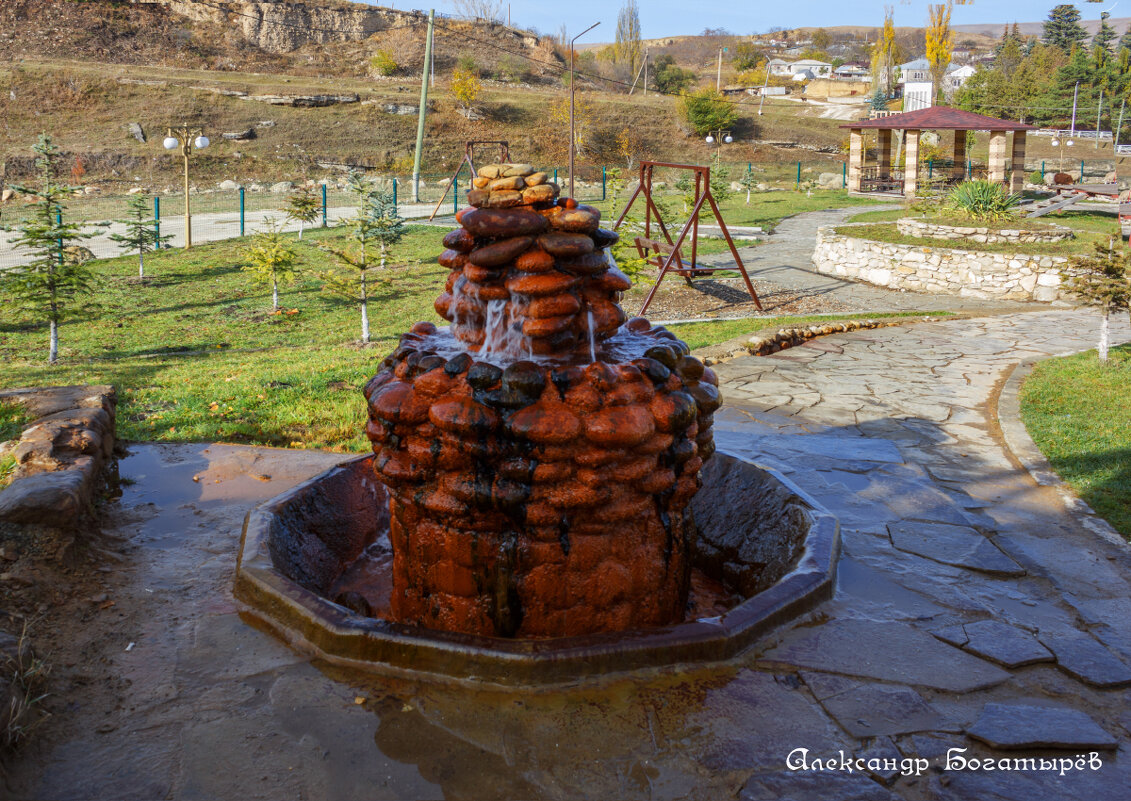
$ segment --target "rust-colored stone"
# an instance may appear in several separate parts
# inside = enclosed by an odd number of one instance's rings
[[[604,272],[610,265],[605,252],[597,250],[586,254],[560,261],[558,265],[563,271],[581,275],[594,275]]]
[[[516,269],[523,272],[535,273],[540,272],[546,272],[554,267],[554,257],[540,248],[534,248],[527,251],[518,256],[515,262]]]
[[[522,195],[523,203],[527,204],[544,203],[552,202],[557,195],[558,191],[556,185],[543,183],[535,186],[530,186],[523,190]]]
[[[577,297],[571,294],[562,294],[535,298],[530,303],[527,309],[527,315],[532,318],[538,319],[563,316],[570,316],[576,314],[580,309],[581,305]]]
[[[489,182],[488,187],[492,192],[502,190],[522,190],[525,186],[525,181],[520,175],[515,175],[496,179]]]
[[[512,190],[494,190],[490,191],[489,198],[479,204],[483,208],[509,208],[521,205],[523,202],[522,193]],[[469,203],[471,194],[469,191]]]
[[[529,318],[523,321],[522,326],[523,333],[530,337],[542,338],[563,332],[573,324],[575,318],[571,315],[537,318]]]
[[[561,258],[574,258],[592,252],[594,248],[593,240],[584,234],[572,233],[551,232],[538,237],[538,243],[541,248],[554,256]]]
[[[468,258],[466,254],[456,250],[449,249],[442,252],[437,260],[440,265],[452,270],[462,268],[467,262]]]
[[[549,228],[546,219],[539,214],[525,209],[473,209],[462,212],[461,224],[472,235],[478,237],[509,237],[538,234]]]
[[[543,273],[517,275],[506,282],[506,289],[512,292],[533,297],[556,295],[566,291],[579,281],[576,277],[555,271]]]
[[[512,261],[531,246],[534,240],[529,236],[519,236],[497,241],[491,244],[473,250],[467,257],[472,264],[484,267],[497,267]]]
[[[461,227],[450,232],[444,237],[443,243],[446,248],[463,253],[469,253],[475,246],[475,239],[467,230]]]

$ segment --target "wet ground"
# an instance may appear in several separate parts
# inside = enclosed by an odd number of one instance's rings
[[[1131,797],[1131,551],[1097,537],[1066,510],[1059,496],[1018,469],[996,436],[995,388],[1012,365],[1024,358],[1090,347],[1095,318],[1081,313],[1049,312],[830,336],[766,358],[738,359],[719,368],[729,406],[716,419],[719,445],[784,471],[841,518],[844,548],[835,599],[727,665],[647,672],[588,685],[530,692],[421,683],[332,670],[287,647],[240,614],[230,594],[241,522],[249,507],[340,461],[336,454],[203,445],[134,445],[119,469],[131,482],[111,510],[112,533],[125,538],[124,562],[100,577],[110,604],[85,600],[54,650],[53,715],[8,776],[11,797],[46,799],[481,799],[514,798],[720,799],[1123,799]],[[1098,756],[1079,769],[944,770],[948,748],[967,758]],[[875,758],[846,770],[798,771],[799,748],[810,758]],[[926,759],[925,770],[900,760]],[[1122,321],[1116,339],[1131,338]]]

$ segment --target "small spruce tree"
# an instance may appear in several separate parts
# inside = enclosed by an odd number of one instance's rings
[[[145,278],[144,254],[157,250],[171,239],[171,235],[159,235],[154,224],[148,195],[138,194],[130,198],[127,208],[129,216],[117,222],[125,226],[125,234],[111,234],[109,238],[117,243],[122,250],[127,253],[137,252],[139,258],[139,278]]]
[[[1101,314],[1101,323],[1098,347],[1098,355],[1101,362],[1107,362],[1110,343],[1109,323],[1112,312],[1131,310],[1131,252],[1110,243],[1106,246],[1096,242],[1095,252],[1089,255],[1074,257],[1070,262],[1070,270],[1062,272],[1063,286],[1066,291],[1074,295],[1085,305],[1098,307]]]
[[[750,204],[751,193],[756,187],[758,182],[756,177],[752,170],[748,169],[743,175],[739,182],[740,185],[746,193],[746,204]]]
[[[404,221],[400,216],[391,192],[379,190],[360,173],[354,172],[349,177],[349,188],[358,198],[358,213],[346,223],[351,231],[347,247],[336,247],[331,244],[320,245],[324,250],[334,256],[339,263],[339,268],[323,273],[324,291],[358,303],[361,313],[362,343],[370,342],[368,300],[371,281],[386,285],[391,280],[387,268],[395,246],[406,234]]]
[[[272,288],[272,313],[279,312],[279,283],[289,284],[295,282],[301,261],[298,253],[284,238],[281,226],[272,217],[264,220],[265,230],[256,236],[251,245],[243,250],[241,255],[244,261],[243,269],[250,274],[256,283],[270,283]]]
[[[90,235],[83,234],[79,225],[64,221],[64,199],[73,193],[71,189],[56,182],[60,152],[48,135],[42,134],[33,149],[40,180],[38,186],[13,186],[16,192],[35,199],[34,212],[18,228],[18,235],[12,243],[14,249],[25,249],[28,259],[27,263],[0,270],[0,291],[11,296],[19,307],[49,324],[49,364],[55,365],[58,359],[59,327],[65,320],[80,316],[88,306],[82,299],[92,291],[96,277],[81,258],[66,258],[65,252]]]
[[[287,212],[289,218],[298,221],[300,225],[298,239],[302,240],[305,225],[312,225],[316,220],[321,210],[321,204],[320,200],[312,189],[305,187],[297,188],[289,197]]]

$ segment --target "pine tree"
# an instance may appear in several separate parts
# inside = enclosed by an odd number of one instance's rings
[[[1042,38],[1045,43],[1057,47],[1067,54],[1076,46],[1083,44],[1088,38],[1087,32],[1080,24],[1080,13],[1072,4],[1061,4],[1053,8],[1044,24]]]
[[[84,264],[82,258],[66,258],[66,250],[89,236],[82,233],[79,225],[64,221],[64,199],[73,193],[71,189],[55,182],[60,152],[48,135],[42,134],[33,149],[40,182],[38,187],[12,186],[18,193],[35,198],[34,212],[18,229],[18,235],[12,243],[13,249],[25,249],[30,262],[0,270],[0,292],[10,295],[18,306],[49,324],[49,364],[56,365],[58,358],[59,326],[67,319],[78,317],[88,307],[80,299],[92,291],[95,275]]]
[[[739,182],[739,184],[746,193],[746,204],[750,204],[751,192],[757,188],[758,181],[752,170],[748,169],[743,175]]]
[[[157,250],[171,239],[171,235],[158,235],[152,214],[149,195],[137,194],[130,198],[127,206],[128,216],[124,219],[117,221],[125,227],[125,234],[111,234],[109,238],[118,243],[120,248],[127,253],[137,252],[139,258],[139,278],[144,278],[144,254]]]
[[[887,109],[888,97],[884,90],[883,86],[877,83],[870,101],[870,107],[874,110],[882,111]]]
[[[1107,362],[1110,341],[1109,332],[1109,319],[1112,312],[1131,310],[1131,252],[1120,246],[1104,245],[1096,242],[1094,254],[1076,257],[1069,261],[1072,269],[1062,273],[1063,289],[1076,296],[1085,305],[1098,307],[1101,314],[1101,322],[1098,355],[1101,362]]]
[[[264,231],[256,236],[251,245],[243,250],[241,255],[244,261],[243,269],[251,274],[255,282],[262,283],[270,283],[272,287],[272,312],[279,312],[279,283],[293,283],[296,279],[300,261],[299,254],[285,239],[282,230],[282,226],[269,217],[264,220]]]
[[[341,248],[328,244],[320,246],[339,261],[341,269],[324,273],[324,291],[358,303],[361,311],[362,343],[370,342],[368,303],[370,279],[386,285],[391,278],[386,268],[394,247],[406,233],[405,226],[391,192],[377,190],[370,181],[358,172],[349,175],[349,188],[358,198],[358,213],[347,222],[351,232],[349,246]]]
[[[1131,25],[1129,25],[1127,29],[1119,41],[1117,48],[1117,53],[1119,50],[1126,49],[1131,50]]]
[[[288,198],[288,204],[287,213],[290,218],[298,221],[300,225],[298,240],[302,240],[304,227],[315,222],[321,209],[321,202],[311,188],[302,187],[295,190]]]
[[[1092,40],[1092,48],[1100,47],[1110,54],[1114,54],[1113,44],[1117,38],[1116,32],[1107,22],[1110,16],[1109,12],[1103,11],[1100,15],[1100,29],[1095,35]]]

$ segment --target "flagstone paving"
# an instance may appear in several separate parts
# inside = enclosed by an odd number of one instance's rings
[[[718,445],[781,471],[840,518],[843,544],[835,596],[808,616],[772,634],[728,665],[660,670],[575,687],[529,692],[360,675],[312,662],[240,615],[230,593],[241,520],[249,507],[321,471],[340,456],[226,446],[135,445],[120,471],[134,480],[115,507],[116,533],[129,539],[125,565],[105,575],[114,609],[91,617],[81,656],[57,653],[64,705],[9,777],[13,797],[46,799],[253,798],[361,799],[666,798],[821,801],[1127,798],[1131,780],[1131,551],[1084,528],[1053,487],[1041,486],[1015,465],[997,437],[994,391],[1010,368],[1022,360],[1091,347],[1097,319],[1086,313],[1048,311],[837,335],[766,358],[742,358],[717,366],[727,404],[716,416]],[[1099,767],[999,770],[947,768],[948,754],[970,759],[1073,757],[1095,751]],[[801,757],[833,762],[832,769],[798,769]],[[900,767],[915,757],[929,761],[923,771]],[[1114,338],[1131,339],[1126,320],[1119,320]],[[113,686],[111,700],[83,688]]]

